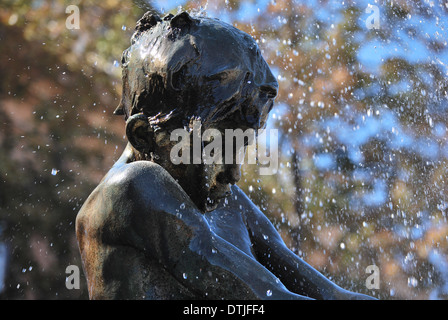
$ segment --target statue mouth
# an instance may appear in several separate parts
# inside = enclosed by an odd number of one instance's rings
[[[216,185],[212,186],[211,190],[210,188],[209,197],[210,199],[219,200],[229,196],[233,193],[232,192],[230,188],[230,184],[217,183]]]

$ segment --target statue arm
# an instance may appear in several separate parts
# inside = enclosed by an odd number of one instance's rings
[[[233,190],[240,200],[244,202],[246,220],[258,260],[280,279],[288,289],[299,294],[319,299],[347,299],[351,298],[368,297],[352,293],[336,285],[295,254],[288,248],[275,228],[269,220],[252,202],[244,193],[242,190],[235,186]]]
[[[209,225],[188,197],[172,178],[162,169],[156,165],[141,162],[138,166],[147,166],[142,170],[136,168],[139,173],[135,175],[132,184],[127,187],[129,211],[133,213],[130,222],[132,231],[129,237],[132,245],[144,253],[148,258],[159,262],[172,276],[189,289],[205,298],[218,299],[224,298],[229,299],[306,299],[306,298],[288,291],[284,285],[267,269],[257,261],[211,231]],[[151,181],[149,189],[147,181]]]

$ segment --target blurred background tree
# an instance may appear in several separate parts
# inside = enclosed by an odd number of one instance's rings
[[[118,103],[121,86],[119,61],[123,50],[127,47],[136,21],[145,11],[130,1],[105,1],[100,4],[89,1],[70,2],[60,1],[7,1],[2,3],[0,14],[0,66],[2,73],[0,84],[0,114],[1,124],[0,137],[1,153],[0,208],[1,238],[7,249],[2,257],[3,263],[7,258],[7,268],[0,268],[2,290],[0,297],[11,299],[49,299],[88,298],[84,277],[81,290],[68,290],[65,285],[65,268],[72,264],[82,267],[74,231],[75,217],[83,202],[117,158],[125,145],[123,120],[110,115]],[[80,29],[66,29],[66,7],[72,3],[80,8]]]
[[[74,230],[74,220],[81,205],[121,153],[125,145],[123,118],[111,116],[121,94],[120,64],[121,52],[127,47],[136,22],[147,9],[163,14],[183,10],[219,18],[251,34],[257,41],[280,84],[280,92],[267,127],[279,129],[279,169],[275,176],[259,176],[257,167],[246,165],[240,185],[273,222],[290,248],[316,268],[343,287],[387,299],[435,299],[448,297],[448,230],[445,180],[447,176],[447,39],[448,7],[442,3],[429,1],[294,1],[290,0],[129,1],[110,0],[95,4],[91,1],[3,1],[0,13],[0,64],[3,76],[0,81],[0,179],[0,299],[69,299],[88,298],[84,277],[79,291],[65,288],[65,268],[72,264],[81,266]],[[366,269],[368,265],[377,265],[380,271],[380,290],[366,289]],[[67,5],[77,5],[80,10],[80,29],[66,29]],[[379,9],[379,28],[372,28],[365,24],[371,14],[365,10],[373,6]]]

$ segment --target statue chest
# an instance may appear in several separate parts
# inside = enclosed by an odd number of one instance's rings
[[[214,211],[206,213],[205,217],[209,224],[212,231],[222,238],[230,243],[251,257],[255,258],[254,254],[252,250],[252,245],[249,233],[244,219],[242,210],[235,210],[235,208],[231,207],[220,206]]]

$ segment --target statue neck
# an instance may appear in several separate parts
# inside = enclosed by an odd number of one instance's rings
[[[129,142],[128,143],[124,150],[122,154],[113,167],[119,167],[128,163],[139,160],[144,160],[141,154],[136,151]]]

